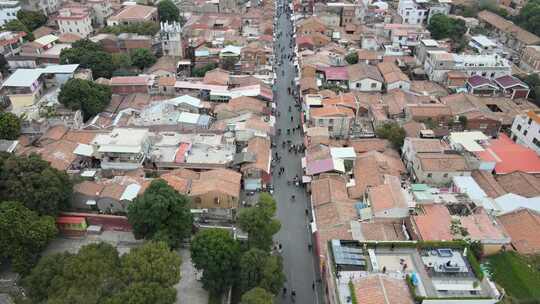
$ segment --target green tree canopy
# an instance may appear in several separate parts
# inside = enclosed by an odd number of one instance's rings
[[[521,80],[527,84],[531,90],[529,97],[530,98],[535,101],[536,105],[540,105],[540,77],[537,73],[533,73],[524,77],[522,76],[518,76]]]
[[[17,13],[17,19],[22,23],[30,30],[32,31],[43,25],[47,22],[47,16],[44,15],[41,11],[37,11],[19,10]]]
[[[160,28],[158,24],[152,21],[147,21],[143,22],[136,22],[128,24],[121,24],[113,26],[108,26],[102,29],[102,32],[115,34],[117,35],[123,33],[135,33],[141,35],[154,36],[159,32]]]
[[[246,291],[258,286],[263,288],[274,294],[278,293],[282,287],[286,279],[283,270],[282,260],[280,256],[274,256],[265,251],[256,248],[252,248],[243,254],[240,261],[240,286],[241,290]]]
[[[30,270],[31,266],[37,261],[39,255],[53,237],[56,235],[57,231],[54,218],[49,216],[41,216],[25,207],[20,202],[0,202],[0,261],[7,260],[11,261],[15,271],[25,273]]]
[[[158,6],[158,14],[161,22],[179,22],[180,20],[180,11],[178,7],[170,0],[163,0],[158,3],[157,8]]]
[[[270,293],[264,289],[259,287],[255,287],[257,288],[254,288],[242,295],[241,302],[241,304],[273,304],[274,302],[274,296]]]
[[[26,37],[29,41],[33,41],[34,40],[34,36],[31,29],[29,28],[23,23],[19,20],[17,18],[6,23],[2,28],[6,31],[20,32],[24,32],[27,34]]]
[[[153,53],[148,49],[139,48],[134,50],[131,53],[131,59],[133,66],[137,67],[142,70],[145,68],[152,66],[157,60]]]
[[[193,68],[192,72],[192,76],[195,77],[204,77],[207,72],[217,68],[217,64],[213,63],[209,63],[199,68]]]
[[[127,54],[123,53],[115,53],[111,55],[112,57],[112,62],[115,68],[115,70],[122,69],[129,69],[132,65],[131,57]]]
[[[276,202],[270,194],[264,192],[260,194],[258,203],[253,207],[242,209],[239,213],[237,222],[240,228],[244,231],[248,233],[248,243],[250,248],[258,248],[262,250],[269,251],[272,245],[272,237],[280,230],[281,226],[280,222],[274,218],[276,210]]]
[[[219,229],[203,230],[196,234],[191,245],[191,252],[192,260],[196,268],[203,271],[202,282],[205,289],[215,293],[220,293],[224,291],[234,283],[236,276],[238,258],[240,250],[238,242],[234,240],[228,231]]]
[[[14,114],[10,112],[0,112],[0,139],[14,140],[18,138],[20,134],[21,128],[21,122],[19,117]]]
[[[516,17],[515,20],[517,24],[529,31],[537,35],[540,35],[540,0],[529,0]]]
[[[72,190],[72,183],[67,174],[51,167],[49,163],[41,159],[41,157],[35,154],[28,156],[19,156],[11,154],[0,154],[0,200],[8,200],[21,202],[26,207],[36,212],[41,215],[55,215],[61,210],[67,209],[70,205]]]
[[[395,122],[390,122],[392,123],[387,123],[376,129],[376,134],[378,137],[386,139],[390,141],[395,149],[399,150],[403,146],[403,142],[406,135],[405,130]]]
[[[189,207],[189,198],[179,193],[171,187],[163,179],[157,179],[152,182],[146,191],[142,195],[137,197],[128,207],[128,218],[130,223],[133,227],[134,235],[139,238],[164,241],[174,248],[178,247],[182,240],[190,236],[192,227],[192,217]]]
[[[129,253],[119,257],[118,252],[114,247],[106,243],[93,244],[85,246],[76,254],[61,253],[44,257],[24,280],[24,284],[29,292],[30,298],[36,303],[51,303],[66,304],[71,303],[94,304],[102,303],[109,304],[131,303],[142,304],[149,303],[170,304],[176,301],[176,290],[172,287],[180,280],[180,260],[177,254],[169,249],[167,245],[163,243],[148,242],[138,248],[132,249]]]
[[[239,58],[235,57],[226,57],[224,58],[223,59],[221,63],[222,67],[222,68],[228,71],[233,71],[237,62],[239,61]]]
[[[435,39],[442,39],[449,38],[454,41],[458,41],[462,39],[466,31],[466,26],[464,20],[449,17],[443,14],[436,14],[431,17],[428,27],[432,37]]]
[[[83,39],[72,44],[72,48],[63,49],[60,54],[60,64],[80,64],[82,67],[91,69],[93,74],[94,78],[98,78],[102,77],[106,78],[110,78],[115,68],[113,63],[111,54],[105,52],[100,45],[87,39]]]
[[[107,86],[98,84],[88,80],[73,78],[65,83],[62,87],[58,97],[59,102],[65,106],[73,110],[79,109],[83,112],[84,121],[101,112],[109,105],[112,94],[111,89]]]
[[[357,64],[359,60],[358,54],[355,50],[355,52],[352,52],[346,55],[345,60],[346,60],[348,64],[353,65],[353,64]]]

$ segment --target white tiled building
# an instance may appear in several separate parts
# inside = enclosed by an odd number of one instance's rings
[[[91,14],[90,14],[89,10],[83,7],[68,7],[60,10],[59,14],[56,18],[59,28],[61,33],[64,34],[68,33],[73,34],[80,36],[84,38],[90,35],[93,31]]]
[[[453,71],[463,72],[469,76],[479,75],[486,78],[493,79],[511,74],[511,65],[507,60],[496,54],[470,55],[450,53],[443,51],[428,51],[424,65],[424,69],[430,81],[441,82],[445,81],[448,72]]]
[[[400,0],[398,6],[398,13],[402,18],[402,23],[409,24],[423,24],[428,23],[430,18],[434,15],[439,13],[449,15],[451,6],[450,7],[451,0]]]
[[[17,1],[7,1],[3,0],[1,1],[0,2],[0,26],[2,26],[11,21],[16,19],[17,12],[21,9],[20,3]]]
[[[40,11],[46,15],[49,15],[55,12],[60,8],[61,2],[60,0],[22,0],[21,2],[23,10]]]
[[[87,4],[92,8],[93,14],[93,18],[96,24],[100,26],[105,26],[107,18],[111,16],[113,14],[113,10],[111,4],[111,2],[107,0],[87,0]]]
[[[520,115],[516,116],[513,122],[511,130],[511,138],[517,143],[528,147],[540,154],[540,112],[536,111],[531,111],[524,115]]]

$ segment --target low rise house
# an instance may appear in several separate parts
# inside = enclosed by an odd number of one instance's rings
[[[158,22],[158,15],[157,8],[152,6],[147,6],[135,4],[126,4],[123,8],[113,15],[107,19],[107,25],[112,26],[120,24],[128,24],[132,23],[149,21]]]
[[[506,97],[513,99],[520,98],[527,99],[529,94],[530,90],[529,86],[517,78],[511,75],[507,75],[494,79],[494,82],[500,87],[502,94]]]
[[[309,119],[311,125],[317,127],[324,127],[328,128],[329,134],[335,137],[348,137],[350,128],[355,117],[354,112],[350,109],[345,108],[336,106],[328,106],[326,107],[314,108],[310,110],[310,114]]]
[[[482,76],[478,75],[474,75],[468,79],[466,85],[467,91],[471,94],[481,96],[493,96],[497,94],[499,89],[498,85],[494,81]]]
[[[540,46],[536,45],[529,45],[524,48],[521,58],[520,63],[520,68],[528,72],[534,72],[538,73],[540,70]]]
[[[110,86],[113,94],[126,95],[140,93],[149,93],[150,85],[150,81],[149,77],[145,76],[119,76],[115,77],[112,77],[110,81]]]
[[[536,254],[540,252],[540,237],[535,233],[530,233],[540,228],[540,213],[531,209],[523,208],[505,214],[498,217],[499,220],[506,231],[511,238],[511,246],[517,251],[522,254]]]
[[[253,160],[241,165],[240,170],[242,172],[245,190],[251,190],[251,191],[264,189],[270,182],[271,178],[270,166],[272,157],[271,144],[270,139],[261,137],[254,137],[248,141],[248,142],[244,152],[253,157]]]
[[[384,62],[377,64],[377,66],[381,72],[382,76],[383,76],[386,90],[389,91],[395,89],[401,89],[407,91],[411,88],[411,82],[409,78],[399,68],[395,63],[391,62]]]
[[[472,169],[473,169],[464,156],[457,154],[433,153],[421,153],[412,158],[412,170],[410,173],[412,177],[416,182],[440,185],[449,184],[454,176],[470,176]]]
[[[4,31],[0,33],[0,53],[5,57],[14,55],[18,55],[21,51],[21,46],[25,40],[23,39],[26,35],[26,32],[20,32]]]
[[[92,19],[90,10],[84,6],[67,6],[59,10],[59,14],[55,18],[58,24],[61,34],[73,34],[85,38],[91,34],[93,30],[92,23]]]
[[[381,92],[384,80],[381,74],[378,69],[374,66],[363,63],[359,63],[357,64],[347,66],[348,78],[348,87],[352,90],[356,91],[373,92]]]

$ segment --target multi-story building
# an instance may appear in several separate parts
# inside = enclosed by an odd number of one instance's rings
[[[520,115],[516,116],[512,125],[511,132],[511,136],[512,140],[519,144],[523,145],[532,149],[540,155],[540,111],[530,111],[524,115]]]
[[[8,31],[0,33],[0,52],[3,56],[7,56],[16,55],[21,52],[21,46],[23,43],[23,37],[27,36],[25,32],[15,32]]]
[[[61,33],[64,34],[68,33],[77,35],[83,38],[85,38],[91,34],[93,30],[92,24],[92,20],[90,12],[88,8],[80,6],[74,7],[66,7],[61,9],[56,19]]]
[[[184,46],[182,38],[182,28],[180,24],[176,22],[172,23],[165,23],[161,22],[160,27],[161,25],[160,36],[162,50],[164,55],[180,57],[184,57]]]
[[[17,19],[17,13],[21,8],[19,1],[11,1],[1,0],[0,3],[0,26],[4,25],[10,21]]]
[[[87,5],[90,6],[93,12],[93,20],[97,26],[105,26],[107,18],[113,14],[112,6],[111,5],[110,1],[104,0],[87,0]]]
[[[96,158],[100,160],[102,169],[131,170],[141,168],[143,163],[147,156],[150,146],[149,129],[116,128],[110,133],[102,134],[98,134],[91,143],[95,152]]]
[[[528,72],[539,72],[540,70],[540,46],[534,45],[529,46],[525,47],[521,57],[520,64],[520,68]]]
[[[402,18],[402,23],[411,24],[423,24],[428,23],[431,17],[436,14],[449,14],[451,7],[451,1],[443,0],[435,0],[431,1],[427,0],[400,0],[398,6],[398,13]]]
[[[355,116],[353,110],[344,107],[332,106],[327,106],[329,107],[314,108],[310,110],[310,120],[312,125],[316,127],[324,127],[328,129],[330,136],[337,137],[348,137],[350,128]]]
[[[21,0],[22,9],[26,10],[35,11],[40,11],[46,15],[49,15],[55,12],[60,8],[61,4],[62,1],[58,0]]]
[[[424,68],[429,79],[436,82],[443,82],[446,80],[448,72],[456,71],[464,73],[470,76],[479,75],[489,79],[493,79],[511,74],[511,66],[508,61],[497,54],[481,55],[456,54],[444,51],[432,51],[427,53],[426,59],[424,64]]]

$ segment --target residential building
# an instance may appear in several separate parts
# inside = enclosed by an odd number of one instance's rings
[[[431,51],[427,53],[426,60],[424,64],[424,69],[428,76],[429,80],[437,82],[444,82],[449,72],[456,71],[465,73],[470,77],[477,75],[491,79],[512,74],[511,73],[511,64],[505,59],[496,54],[482,55],[470,55],[449,53],[445,51]]]
[[[126,95],[138,93],[149,93],[150,83],[150,79],[146,76],[119,76],[115,77],[111,77],[110,84],[113,94]]]
[[[133,170],[141,168],[148,154],[150,148],[149,129],[119,128],[114,128],[111,133],[99,134],[93,139],[91,143],[94,152],[94,156],[100,161],[100,165],[102,169],[124,170]]]
[[[324,127],[328,128],[330,136],[346,138],[349,134],[350,128],[355,117],[354,112],[350,109],[345,108],[336,106],[326,106],[328,107],[312,108],[310,111],[309,119],[312,126],[319,127]]]
[[[433,153],[420,153],[412,158],[411,175],[416,182],[440,185],[450,184],[453,176],[469,176],[473,168],[470,165],[464,156],[457,154]]]
[[[348,85],[349,89],[356,91],[373,92],[381,92],[384,80],[382,76],[377,67],[363,63],[356,64],[347,66],[348,78]]]
[[[384,31],[388,33],[387,35],[390,39],[392,45],[398,45],[404,47],[414,47],[420,44],[421,40],[429,38],[430,34],[428,30],[424,28],[421,24],[384,24]]]
[[[93,31],[92,22],[92,18],[91,14],[90,9],[82,6],[77,6],[69,7],[70,6],[60,9],[59,14],[55,18],[57,22],[61,33],[64,34],[74,34],[79,36],[85,38],[90,35]]]
[[[528,72],[532,72],[536,73],[540,72],[540,46],[535,45],[531,45],[525,47],[521,57],[520,64],[520,68]]]
[[[490,11],[485,10],[478,13],[478,19],[482,25],[488,29],[493,30],[501,42],[511,49],[516,50],[517,54],[521,54],[524,48],[530,45],[536,45],[540,43],[540,37],[537,36],[527,31],[510,21]]]
[[[467,80],[466,87],[469,94],[480,96],[493,96],[497,94],[499,90],[499,88],[496,83],[492,80],[482,76],[478,75],[474,75]]]
[[[538,254],[540,251],[540,236],[536,233],[530,233],[533,231],[538,231],[540,228],[540,212],[526,208],[521,208],[514,211],[512,211],[498,217],[498,218],[502,225],[509,235],[512,241],[511,242],[513,248],[521,254]]]
[[[93,20],[96,25],[100,27],[102,27],[106,25],[107,20],[113,13],[111,2],[106,0],[87,0],[86,2],[88,6],[90,6],[92,10],[93,14]]]
[[[24,39],[22,39],[26,36],[26,32],[18,32],[4,31],[0,33],[0,53],[5,57],[16,55],[20,54],[21,48],[22,43],[23,45]]]
[[[432,16],[436,14],[442,14],[447,15],[450,13],[451,5],[451,1],[439,0],[432,1],[420,0],[399,0],[398,9],[398,13],[402,19],[402,23],[409,24],[427,24]]]
[[[63,1],[59,0],[20,0],[23,9],[33,11],[39,11],[43,12],[47,16],[58,11]]]
[[[477,36],[472,36],[470,41],[469,42],[469,46],[473,48],[480,54],[490,54],[496,52],[494,51],[499,51],[498,48],[497,44],[487,37],[483,35],[475,35]]]
[[[171,23],[160,22],[160,34],[161,48],[164,55],[169,56],[180,57],[184,57],[184,43],[182,35],[182,27],[179,23],[175,22]]]
[[[517,115],[515,118],[511,128],[511,136],[512,140],[521,145],[523,145],[535,151],[540,155],[540,111],[530,111],[526,114],[522,115]]]
[[[131,3],[127,4],[121,9],[116,13],[107,19],[107,25],[112,26],[120,24],[128,24],[132,23],[149,21],[158,22],[158,13],[156,7],[140,5]]]
[[[527,99],[530,92],[529,86],[516,77],[509,75],[505,75],[507,76],[502,76],[494,79],[494,81],[500,88],[501,92],[504,96],[509,98],[514,99],[518,98]]]
[[[407,75],[404,74],[395,63],[391,62],[383,62],[376,65],[381,73],[383,77],[385,83],[385,87],[387,91],[395,89],[401,89],[409,92],[411,83]]]
[[[1,0],[0,3],[0,26],[4,25],[10,21],[17,19],[17,13],[21,8],[19,1],[5,0]]]

